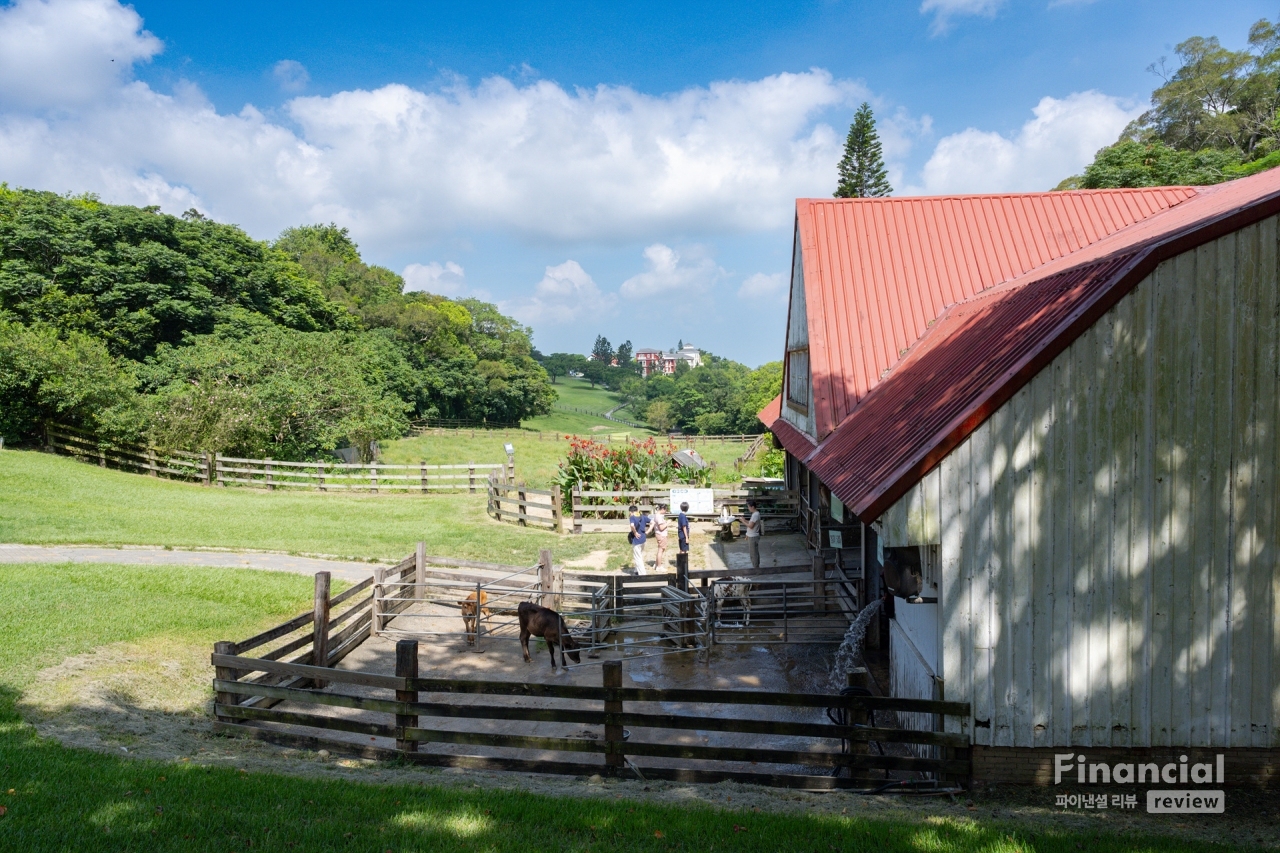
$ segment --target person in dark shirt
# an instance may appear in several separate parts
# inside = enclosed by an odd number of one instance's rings
[[[678,547],[680,553],[689,553],[689,548],[690,524],[687,514],[690,505],[686,502],[682,502],[680,506],[680,512],[677,519]]]
[[[646,530],[649,524],[648,515],[637,515],[638,507],[634,504],[629,507],[629,521],[630,527],[628,535],[628,542],[632,545],[634,566],[636,575],[642,575],[647,574],[644,559],[644,546],[646,539]]]

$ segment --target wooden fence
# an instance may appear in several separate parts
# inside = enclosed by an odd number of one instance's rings
[[[285,745],[437,766],[580,775],[637,775],[640,779],[691,782],[732,781],[813,790],[866,787],[871,771],[921,771],[959,782],[970,774],[968,735],[869,726],[866,722],[874,711],[906,711],[968,718],[971,706],[963,703],[836,694],[700,689],[623,688],[621,660],[604,662],[600,686],[418,677],[418,640],[399,640],[395,646],[395,675],[343,670],[230,653],[223,642],[213,655],[216,729]],[[789,748],[690,744],[682,732],[759,735],[799,741]],[[925,758],[874,754],[867,749],[872,742],[925,744],[941,748],[943,757]],[[806,710],[814,718],[825,708],[841,723],[796,721]],[[531,706],[524,698],[558,701]],[[776,772],[762,772],[760,765],[776,765]],[[831,774],[847,769],[849,779]],[[458,746],[483,749],[460,752]]]
[[[759,435],[756,438],[741,455],[734,460],[734,466],[735,470],[739,470],[754,458],[763,449],[769,446],[772,438],[772,434],[767,432]]]
[[[558,532],[562,531],[562,496],[559,486],[553,486],[550,490],[530,488],[522,483],[515,483],[510,479],[499,476],[497,472],[490,472],[486,485],[488,496],[487,513],[498,521],[509,521],[521,526],[544,526]]]
[[[478,492],[491,472],[499,472],[508,479],[514,478],[514,462],[429,465],[358,464],[335,462],[298,462],[230,457],[208,452],[158,451],[154,447],[106,442],[63,426],[49,426],[45,443],[51,449],[103,466],[201,482],[206,485],[255,487],[273,490],[280,488],[299,488],[326,491],[402,492],[427,494],[433,492]]]
[[[681,484],[654,484],[635,490],[591,490],[575,487],[571,494],[571,507],[574,533],[612,533],[625,532],[627,528],[627,507],[634,502],[641,511],[652,512],[656,503],[669,503],[671,488]],[[731,514],[741,514],[745,509],[746,500],[757,500],[766,530],[792,526],[799,515],[800,499],[797,491],[740,489],[713,489],[713,514],[706,515],[689,514],[690,518],[702,521],[714,521],[727,507]],[[671,507],[669,514],[673,515],[678,512],[678,507]]]

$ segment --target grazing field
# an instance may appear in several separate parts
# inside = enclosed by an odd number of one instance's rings
[[[495,851],[828,851],[832,850],[923,851],[1200,851],[1245,849],[1199,842],[1187,836],[1120,835],[1106,830],[1019,825],[934,800],[891,812],[846,795],[842,800],[779,793],[772,810],[726,801],[723,807],[658,803],[635,784],[579,787],[583,797],[549,797],[485,779],[485,787],[411,768],[398,769],[393,784],[372,784],[338,776],[333,765],[315,762],[312,776],[245,771],[223,759],[232,746],[210,737],[208,754],[165,763],[68,748],[42,738],[20,717],[20,698],[49,664],[101,647],[128,644],[163,649],[246,635],[310,604],[310,579],[244,570],[114,566],[0,565],[0,748],[0,848],[27,851],[106,851],[391,850],[402,853],[450,850]],[[208,690],[187,713],[202,716]],[[704,787],[699,792],[721,800],[723,792]]]
[[[616,537],[561,536],[545,531],[494,522],[485,515],[485,493],[429,496],[325,494],[210,487],[109,470],[50,453],[0,450],[0,542],[47,544],[147,545],[257,549],[360,558],[398,559],[411,552],[417,540],[425,540],[430,554],[526,565],[535,563],[539,548],[551,548],[557,560],[578,558],[593,550],[615,548],[618,558],[609,565],[621,564],[626,543],[610,541]]]

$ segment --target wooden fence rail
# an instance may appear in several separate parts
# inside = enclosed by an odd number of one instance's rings
[[[652,512],[656,503],[669,503],[671,488],[680,484],[650,485],[638,490],[592,490],[575,487],[571,494],[571,507],[574,533],[593,532],[614,533],[626,529],[627,506],[634,502],[642,512]],[[726,508],[733,515],[742,514],[748,500],[757,500],[765,527],[789,526],[798,518],[800,507],[799,493],[793,490],[749,489],[713,489],[713,512],[709,514],[689,514],[690,519],[714,522]],[[678,507],[669,507],[670,514],[678,513]]]
[[[502,477],[496,472],[490,472],[486,485],[488,496],[487,513],[498,521],[509,521],[521,526],[543,526],[560,533],[562,528],[562,498],[559,486],[553,486],[550,490],[531,488],[522,483],[516,483]]]
[[[167,451],[162,454],[156,448],[107,442],[64,426],[49,426],[45,443],[50,449],[101,465],[143,472],[152,476],[164,475],[219,486],[240,485],[274,490],[278,488],[300,488],[326,491],[402,492],[428,494],[434,492],[479,492],[490,473],[499,472],[508,479],[515,477],[514,462],[437,465],[420,464],[398,465],[375,463],[365,464],[321,461],[307,462],[241,458],[206,452]]]

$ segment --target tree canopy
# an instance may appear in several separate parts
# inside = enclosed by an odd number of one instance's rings
[[[888,196],[893,192],[883,163],[882,148],[876,129],[874,115],[868,103],[864,102],[857,111],[848,133],[842,158],[838,165],[838,183],[834,196],[838,198],[867,198]]]
[[[1164,58],[1148,68],[1163,81],[1151,94],[1151,108],[1130,124],[1115,144],[1099,151],[1083,174],[1065,179],[1056,189],[1128,187],[1213,184],[1280,166],[1280,34],[1271,22],[1263,18],[1251,27],[1246,48],[1236,52],[1223,47],[1217,37],[1194,36],[1176,45],[1174,67]]]

